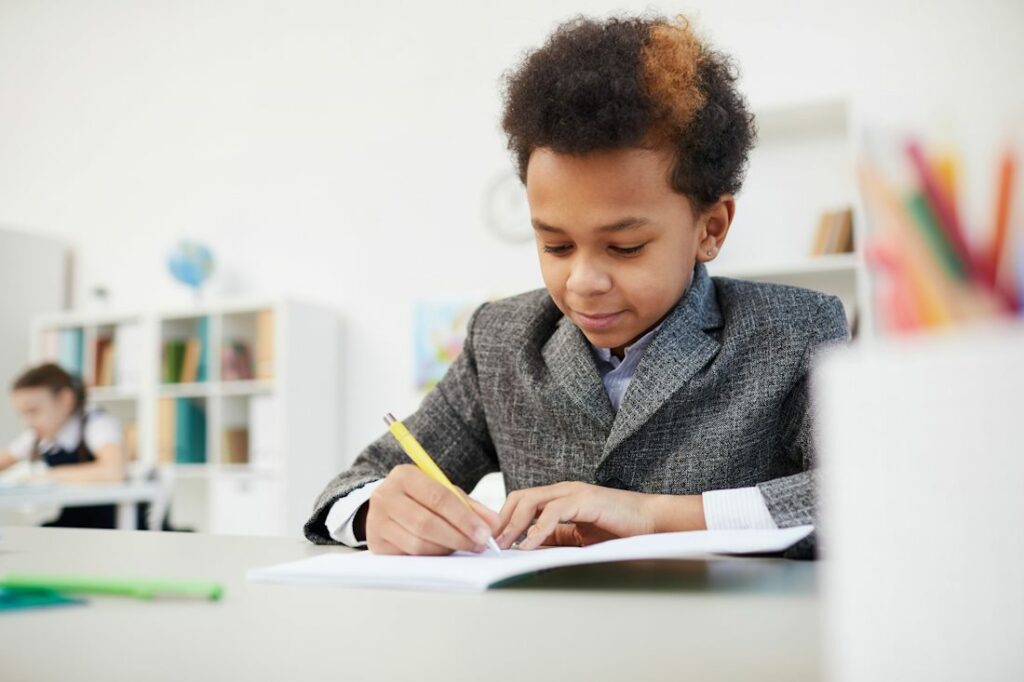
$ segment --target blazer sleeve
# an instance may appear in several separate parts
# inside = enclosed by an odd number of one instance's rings
[[[813,432],[814,406],[809,391],[809,374],[816,352],[825,346],[849,341],[849,333],[845,314],[838,298],[830,295],[820,303],[813,317],[817,322],[806,344],[797,370],[798,378],[783,404],[780,433],[786,454],[793,466],[799,473],[763,482],[757,486],[775,523],[779,528],[815,523],[816,515],[817,486]]]
[[[418,409],[403,421],[453,483],[468,491],[487,473],[498,470],[497,460],[480,400],[478,385],[474,336],[479,333],[479,317],[488,304],[484,303],[474,312],[469,321],[463,349],[441,380],[426,396]],[[329,534],[325,526],[326,517],[334,502],[352,491],[384,477],[396,466],[411,461],[389,433],[386,431],[359,454],[350,468],[334,477],[315,500],[313,510],[303,529],[307,539],[316,544],[339,544]]]

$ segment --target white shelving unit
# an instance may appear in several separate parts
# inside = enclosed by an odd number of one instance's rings
[[[755,108],[759,142],[752,153],[744,187],[737,200],[737,214],[720,257],[709,265],[710,274],[793,285],[837,295],[843,302],[849,321],[857,320],[858,334],[862,339],[872,333],[872,305],[868,272],[861,250],[865,238],[864,215],[856,185],[854,166],[859,128],[855,106],[848,99],[840,96]],[[854,253],[809,256],[821,213],[846,207],[853,209]]]
[[[123,422],[136,424],[137,445],[131,470],[135,475],[156,468],[175,486],[170,515],[172,525],[216,534],[298,535],[315,498],[327,480],[341,469],[340,432],[340,327],[334,310],[292,300],[247,300],[155,312],[71,312],[37,316],[31,325],[30,346],[33,364],[49,360],[46,334],[58,330],[80,330],[83,337],[83,377],[88,387],[89,403],[101,406]],[[205,445],[186,455],[203,454],[202,462],[182,462],[177,456],[183,446],[175,442],[174,458],[160,447],[171,425],[160,420],[165,400],[192,400],[205,416]],[[164,341],[197,334],[198,320],[206,318],[206,380],[184,383],[164,383]],[[272,316],[269,339],[274,352],[259,378],[224,379],[221,353],[226,342],[236,340],[255,348],[257,319],[262,315]],[[128,382],[96,387],[96,339],[113,334],[114,355],[127,352],[139,357],[136,378]],[[243,462],[228,461],[223,436],[228,428],[244,431],[248,435]],[[119,345],[118,336],[127,324],[135,331],[124,334],[133,347]]]

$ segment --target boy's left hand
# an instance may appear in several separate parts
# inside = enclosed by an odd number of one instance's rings
[[[532,549],[544,544],[580,546],[618,537],[677,530],[695,530],[704,528],[703,508],[701,495],[662,495],[633,492],[573,481],[515,491],[509,494],[499,514],[498,526],[500,530],[496,539],[500,547],[507,549],[529,528],[527,536],[519,545],[519,549]]]

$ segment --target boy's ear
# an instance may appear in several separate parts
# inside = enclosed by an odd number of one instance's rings
[[[701,234],[697,256],[698,260],[705,262],[712,260],[718,255],[726,238],[735,214],[735,200],[732,194],[722,194],[717,202],[707,208],[702,214],[700,220],[700,228]]]

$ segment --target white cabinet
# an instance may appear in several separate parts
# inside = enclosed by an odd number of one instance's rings
[[[0,229],[0,326],[0,383],[5,394],[13,381],[27,368],[30,358],[30,344],[25,332],[34,316],[45,311],[62,309],[66,304],[67,274],[69,253],[65,245],[56,239],[4,229]],[[6,444],[25,427],[5,397],[5,405],[0,411],[0,443]]]
[[[278,513],[286,504],[285,488],[280,478],[263,472],[237,472],[224,471],[214,473],[210,479],[210,524],[219,533],[243,535],[289,535],[285,515]]]

